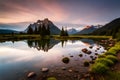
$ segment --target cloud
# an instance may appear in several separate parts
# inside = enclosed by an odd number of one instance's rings
[[[21,22],[32,21],[34,22],[39,19],[43,19],[47,17],[48,18],[52,21],[55,22],[65,23],[80,24],[105,24],[105,23],[110,21],[118,17],[119,17],[120,11],[119,6],[120,8],[120,1],[118,0],[91,0],[93,1],[89,0],[0,0],[0,22],[3,23],[10,23]]]
[[[50,3],[46,0],[47,1],[39,0],[24,0],[26,1],[20,0],[4,0],[6,1],[2,1],[0,4],[1,7],[2,5],[0,12],[1,13],[0,18],[0,22],[19,22],[28,21],[32,21],[36,20],[40,18],[41,19],[42,17],[42,19],[47,17],[53,20],[54,21],[61,21],[67,17],[65,14],[65,12],[60,6],[57,2],[52,2]]]

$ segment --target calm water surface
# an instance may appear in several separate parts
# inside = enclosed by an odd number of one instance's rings
[[[28,80],[26,76],[27,76],[28,73],[32,71],[36,72],[39,77],[36,78],[39,80],[45,80],[41,78],[43,77],[54,76],[59,80],[59,76],[62,80],[78,80],[73,77],[87,72],[88,71],[88,67],[84,67],[83,62],[86,60],[92,61],[91,60],[90,56],[92,56],[96,57],[95,53],[101,54],[104,50],[105,51],[103,47],[102,46],[97,44],[96,41],[91,40],[89,39],[85,39],[70,41],[71,40],[66,41],[62,41],[56,40],[50,39],[52,40],[27,40],[14,42],[14,43],[10,41],[6,42],[0,43],[0,80]],[[90,54],[89,55],[82,52],[82,51],[80,50],[84,48],[86,48],[91,51],[93,52]],[[70,60],[71,61],[67,64],[63,63],[62,60],[64,57],[68,57]],[[44,67],[49,68],[49,72],[47,73],[42,73],[41,68],[43,68]],[[89,47],[90,45],[94,46],[91,50]],[[62,70],[62,67],[66,67],[66,70]],[[96,50],[98,47],[102,47],[100,49],[96,51]],[[81,56],[80,58],[79,54],[83,54],[82,58]],[[72,71],[70,74],[69,70],[73,70]]]

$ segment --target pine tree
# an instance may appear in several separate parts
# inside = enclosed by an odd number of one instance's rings
[[[49,35],[50,35],[50,28],[48,24],[46,31],[47,30],[46,34]]]
[[[68,29],[64,30],[63,26],[60,34],[60,36],[68,36],[68,34],[67,30]]]
[[[38,34],[38,31],[36,25],[35,27],[34,34]]]
[[[67,36],[68,36],[68,34],[67,30],[65,30],[64,35]]]
[[[41,36],[42,32],[42,26],[41,24],[38,28],[38,34],[40,34]]]
[[[33,34],[33,28],[32,30],[31,26],[29,26],[28,29],[27,33],[29,34]]]
[[[43,33],[40,35],[45,36],[46,34],[46,29],[44,24],[43,24],[41,32]]]
[[[61,31],[60,36],[64,36],[64,29],[63,26]]]

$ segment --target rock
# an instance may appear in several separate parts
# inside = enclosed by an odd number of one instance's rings
[[[93,60],[88,63],[94,64],[95,63],[94,60]]]
[[[90,56],[90,58],[93,58],[93,56]]]
[[[75,73],[79,73],[79,71],[78,70],[74,70]]]
[[[84,66],[87,67],[90,65],[89,62],[90,61],[84,61]]]
[[[86,53],[88,51],[85,47],[83,50],[82,48],[82,52]]]
[[[90,51],[85,52],[88,54],[89,54],[93,53]]]
[[[62,70],[66,70],[66,67],[62,67]]]
[[[114,44],[109,44],[109,48],[110,47],[114,46]]]
[[[84,56],[82,55],[84,54],[79,54],[80,57]]]
[[[74,57],[72,55],[69,57]]]
[[[100,48],[97,48],[98,51]]]
[[[95,53],[95,55],[98,55],[98,53]]]
[[[90,74],[85,74],[84,76],[85,78],[90,77]]]
[[[70,60],[68,57],[66,57],[62,59],[62,62],[66,64],[68,64]]]
[[[97,50],[94,51],[97,52]]]
[[[81,78],[83,79],[79,79],[82,80],[87,80],[85,78]]]
[[[50,70],[47,68],[42,68],[42,72],[48,72]]]
[[[74,71],[70,69],[67,71],[72,72]]]
[[[94,77],[92,76],[91,75],[90,80],[94,80]]]
[[[93,47],[94,46],[90,46],[88,47],[92,49]]]
[[[32,72],[28,73],[27,77],[30,78],[37,76],[36,75],[36,73],[35,72]]]

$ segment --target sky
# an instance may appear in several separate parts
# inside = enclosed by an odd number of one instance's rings
[[[90,25],[105,24],[115,19],[116,18],[120,17],[120,0],[0,0],[0,23],[13,23],[30,22],[35,22],[39,19],[42,20],[45,18],[47,18],[57,24],[65,24],[67,27],[67,24],[81,24]]]

